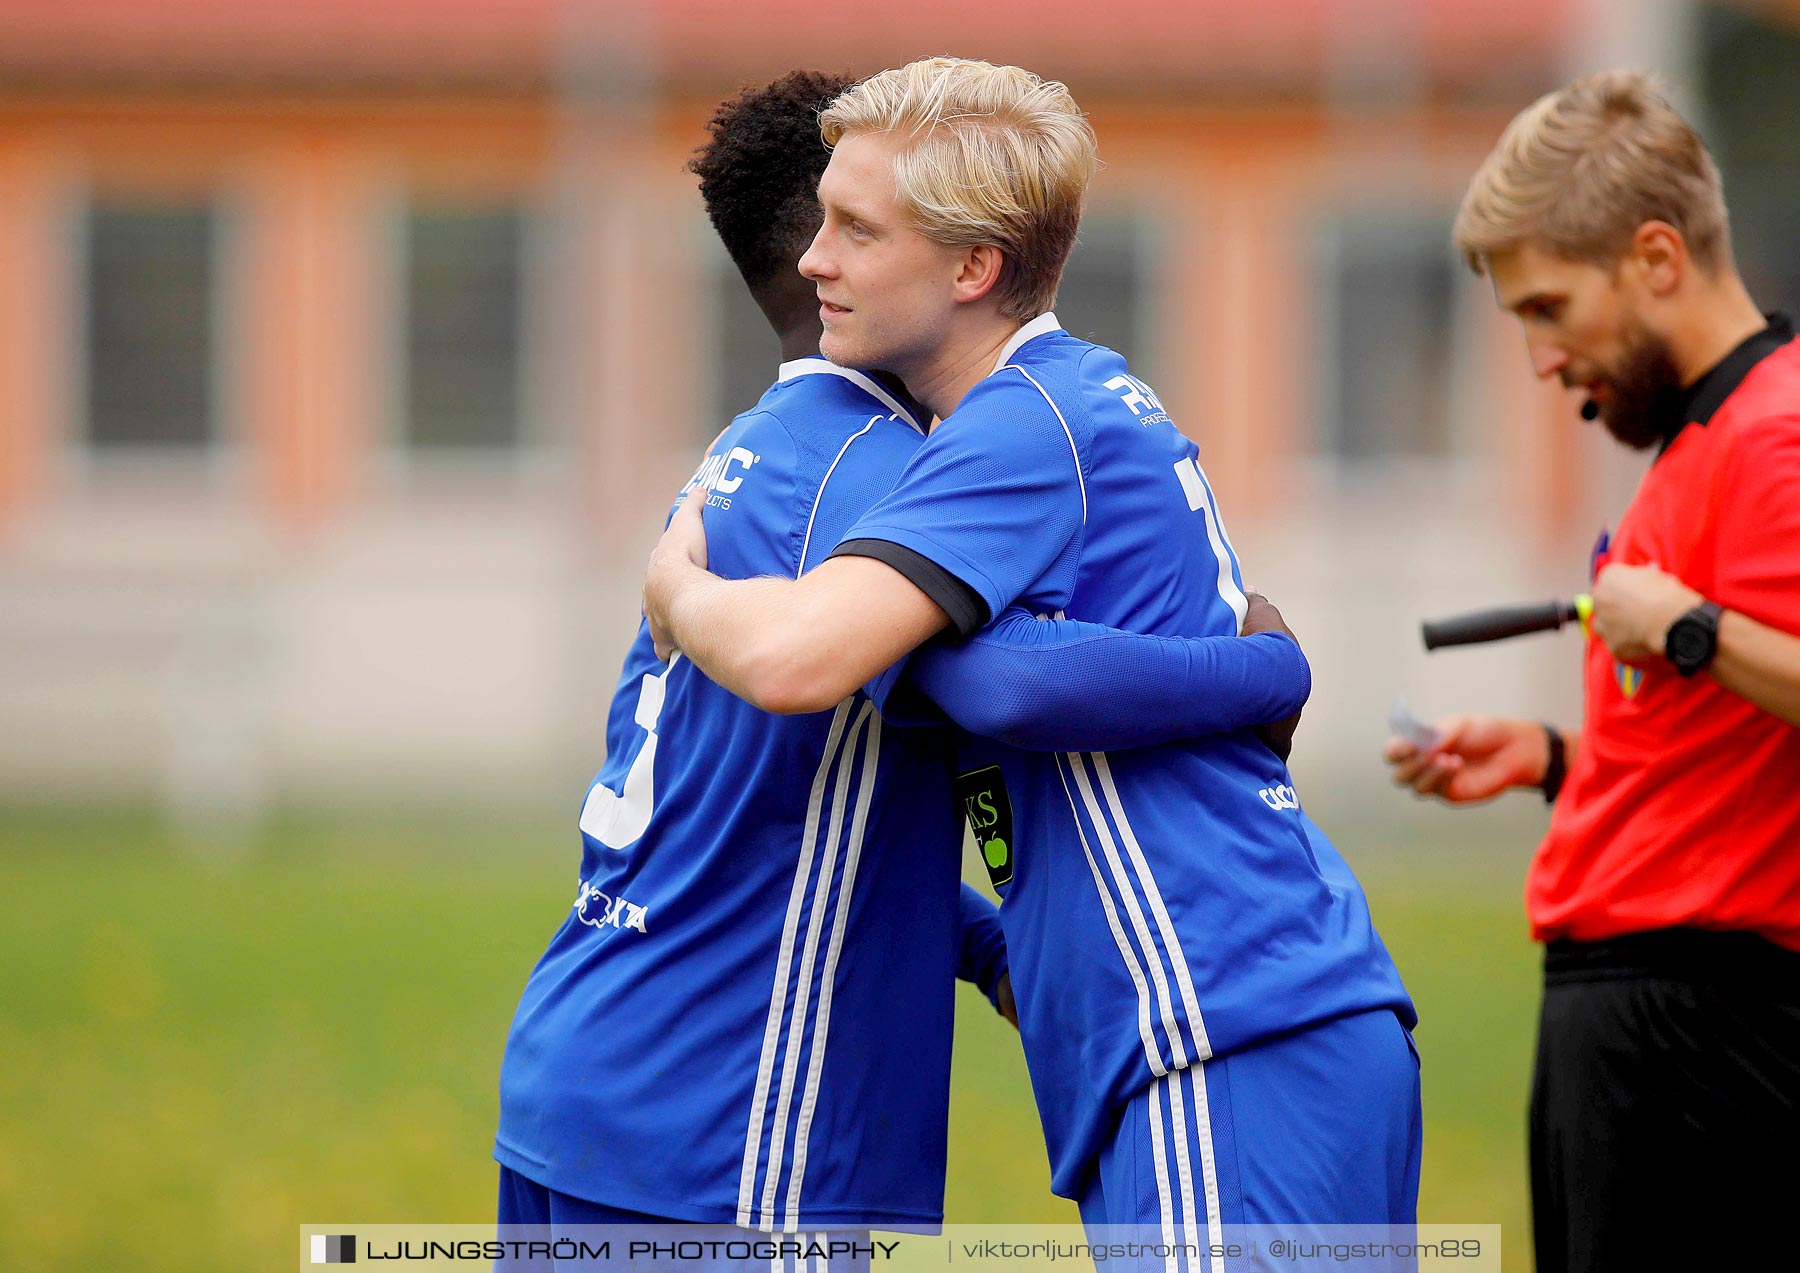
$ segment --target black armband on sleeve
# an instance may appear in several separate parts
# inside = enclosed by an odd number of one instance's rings
[[[991,616],[985,601],[975,589],[937,563],[909,548],[880,539],[855,539],[839,544],[829,556],[862,556],[881,561],[897,570],[945,611],[959,636],[965,637],[985,626]]]

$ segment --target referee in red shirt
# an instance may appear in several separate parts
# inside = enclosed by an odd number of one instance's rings
[[[1718,172],[1699,137],[1641,73],[1610,72],[1581,79],[1521,112],[1472,181],[1455,228],[1456,247],[1523,325],[1534,371],[1584,394],[1582,414],[1654,459],[1609,545],[1597,554],[1582,726],[1575,733],[1524,720],[1465,715],[1438,722],[1444,741],[1428,753],[1391,738],[1385,754],[1396,782],[1455,803],[1480,802],[1510,788],[1540,788],[1555,805],[1550,827],[1531,867],[1526,896],[1534,937],[1546,943],[1545,987],[1530,1113],[1532,1194],[1538,1271],[1764,1267],[1774,1251],[1800,1249],[1789,1209],[1800,1196],[1800,635],[1800,347],[1784,317],[1759,314],[1734,268]]]

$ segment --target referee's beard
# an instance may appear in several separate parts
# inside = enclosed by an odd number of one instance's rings
[[[1600,411],[1601,422],[1612,436],[1627,447],[1640,451],[1654,447],[1673,434],[1682,422],[1677,418],[1683,406],[1683,388],[1666,340],[1639,326],[1629,334],[1619,366],[1604,377],[1610,392]]]

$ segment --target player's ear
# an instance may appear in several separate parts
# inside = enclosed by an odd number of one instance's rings
[[[953,296],[958,303],[977,301],[986,296],[998,282],[1004,263],[1004,255],[999,247],[989,244],[978,244],[962,250],[958,271],[953,281]]]
[[[1679,231],[1667,223],[1659,220],[1651,220],[1640,225],[1634,235],[1628,253],[1629,260],[1636,270],[1644,286],[1653,296],[1664,297],[1675,291],[1680,284],[1688,263],[1686,245]]]

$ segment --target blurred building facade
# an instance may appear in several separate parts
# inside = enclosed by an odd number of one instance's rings
[[[1753,286],[1766,305],[1796,298],[1800,170],[1778,128],[1800,66],[1791,5],[1723,8],[1656,0],[1517,0],[1507,7],[1395,0],[992,5],[818,11],[795,0],[633,5],[546,0],[312,0],[304,6],[226,6],[191,0],[8,0],[0,6],[0,738],[0,798],[162,798],[181,808],[256,811],[279,799],[576,799],[603,748],[604,711],[634,619],[641,562],[669,499],[713,434],[768,383],[777,350],[707,229],[685,164],[717,99],[797,64],[864,72],[939,51],[1017,62],[1067,81],[1094,120],[1105,162],[1057,310],[1067,327],[1126,350],[1200,448],[1249,574],[1284,607],[1316,664],[1303,771],[1348,782],[1370,777],[1389,698],[1403,689],[1425,713],[1468,707],[1571,715],[1579,671],[1570,637],[1424,660],[1414,635],[1420,616],[1577,590],[1595,529],[1622,507],[1643,465],[1577,425],[1569,402],[1531,380],[1516,332],[1448,249],[1448,227],[1466,181],[1512,112],[1574,72],[1623,63],[1664,69],[1719,149]]]

